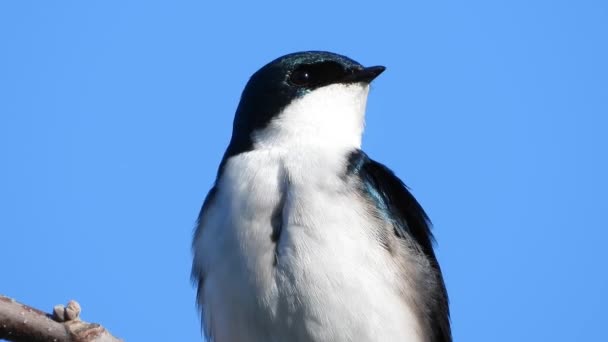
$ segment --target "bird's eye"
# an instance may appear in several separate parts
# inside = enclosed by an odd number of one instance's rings
[[[289,82],[294,85],[299,86],[305,86],[309,83],[311,76],[310,78],[310,73],[308,70],[304,69],[295,69],[291,74],[289,78]]]
[[[288,80],[292,85],[300,87],[308,87],[313,88],[333,83],[338,81],[348,73],[339,63],[329,61],[311,64],[302,64],[292,71]]]

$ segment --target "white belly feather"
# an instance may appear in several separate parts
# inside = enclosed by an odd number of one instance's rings
[[[343,172],[345,160],[336,160],[335,153],[316,151],[312,153],[289,153],[281,149],[263,149],[240,154],[228,160],[214,199],[203,219],[200,234],[195,239],[195,266],[204,276],[204,285],[198,300],[203,306],[206,327],[216,341],[421,341],[416,318],[398,290],[404,288],[403,279],[397,275],[399,266],[375,238],[377,219],[372,217],[353,186],[345,186]],[[272,242],[272,219],[282,203],[280,240]]]

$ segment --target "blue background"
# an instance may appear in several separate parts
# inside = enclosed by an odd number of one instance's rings
[[[190,242],[194,221],[230,135],[232,118],[243,86],[254,71],[275,57],[298,50],[321,49],[342,53],[368,65],[384,64],[389,69],[375,81],[370,95],[364,148],[372,157],[390,166],[413,190],[434,221],[440,259],[451,299],[453,329],[455,341],[595,341],[605,339],[608,300],[607,241],[608,53],[608,3],[604,1],[511,1],[307,2],[100,1],[2,1],[0,9],[0,292],[44,310],[73,298],[82,303],[84,319],[99,322],[127,341],[200,341],[199,323],[190,279]]]

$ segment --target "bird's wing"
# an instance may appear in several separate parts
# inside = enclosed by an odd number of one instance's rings
[[[431,282],[423,310],[424,317],[430,338],[430,342],[448,342],[452,340],[449,318],[448,298],[440,268],[433,250],[433,238],[430,221],[423,209],[402,181],[386,166],[371,159],[363,151],[357,150],[350,154],[347,172],[359,177],[360,183],[363,187],[362,192],[367,195],[376,206],[378,210],[393,221],[394,233],[398,238],[403,239],[413,240],[424,255],[433,269]]]
[[[201,324],[205,338],[208,342],[213,340],[212,334],[209,323],[211,320],[210,314],[203,309],[203,289],[205,277],[199,265],[197,268],[196,259],[195,260],[192,269],[191,278],[197,288],[197,303],[199,310],[201,313]],[[210,206],[217,193],[217,183],[213,186],[207,195],[204,201],[197,220],[196,228],[194,233],[193,244],[192,248],[194,249],[197,238],[201,233],[202,229],[204,229],[204,225],[202,224],[204,215],[208,212]]]

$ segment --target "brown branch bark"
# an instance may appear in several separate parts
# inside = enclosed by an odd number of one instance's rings
[[[18,342],[46,342],[50,341],[63,342],[115,342],[122,341],[111,335],[105,328],[98,324],[81,321],[79,317],[80,307],[76,301],[70,301],[66,308],[60,305],[55,307],[52,315],[18,302],[10,298],[0,295],[0,339]]]

